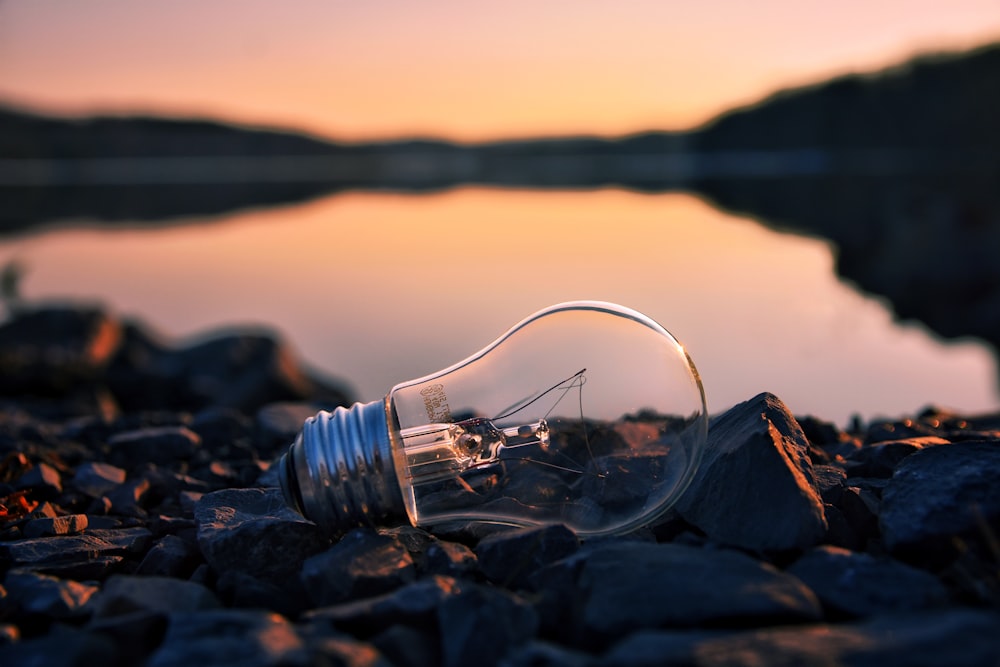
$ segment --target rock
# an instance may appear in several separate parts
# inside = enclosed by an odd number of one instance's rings
[[[100,308],[76,307],[44,307],[23,312],[0,327],[0,394],[11,396],[30,394],[45,396],[61,396],[76,390],[80,385],[96,380],[108,365],[121,342],[121,326]]]
[[[121,485],[97,501],[99,505],[93,506],[95,510],[106,505],[106,512],[124,516],[145,518],[147,514],[143,504],[151,489],[152,485],[149,479],[140,477],[129,481]]]
[[[299,365],[294,353],[270,331],[248,332],[235,334],[221,334],[183,348],[168,351],[155,360],[155,372],[171,390],[172,399],[177,407],[200,408],[212,405],[231,408],[250,413],[270,403],[283,401],[320,400],[338,405],[349,404],[344,393],[308,375]]]
[[[266,405],[257,412],[255,422],[255,440],[261,452],[267,457],[286,451],[301,430],[305,420],[313,416],[320,410],[330,410],[337,406],[322,405],[311,402],[279,402]]]
[[[804,549],[819,543],[827,529],[822,502],[816,488],[811,464],[806,454],[808,442],[789,411],[776,396],[762,394],[711,420],[703,461],[690,486],[676,506],[678,513],[687,521],[718,542],[760,552],[775,552]]]
[[[537,613],[526,601],[508,592],[495,588],[477,585],[464,585],[456,595],[446,596],[437,608],[443,659],[445,667],[459,667],[472,664],[481,665],[496,665],[514,647],[524,644],[536,634],[539,622]]]
[[[306,559],[326,548],[328,541],[318,527],[287,507],[279,489],[228,489],[207,494],[200,499],[195,508],[195,517],[198,524],[197,538],[199,546],[206,560],[216,572],[221,573],[231,569],[263,580],[283,584],[290,580],[296,580],[301,566]]]
[[[60,473],[47,463],[39,463],[20,476],[15,484],[15,489],[30,489],[36,497],[52,498],[63,491]]]
[[[306,664],[306,657],[302,641],[288,621],[279,615],[263,610],[237,610],[227,609],[171,614],[166,634],[162,643],[147,663],[148,667],[190,667],[197,665],[244,667],[273,667]]]
[[[594,646],[640,628],[683,628],[707,624],[732,623],[763,625],[780,621],[795,622],[818,620],[822,615],[816,596],[800,581],[737,551],[707,549],[670,544],[625,542],[603,544],[583,550],[536,573],[534,581],[543,593],[553,598],[564,613],[563,625],[577,629],[573,640]]]
[[[5,646],[0,645],[0,664],[22,667],[46,667],[50,665],[82,666],[87,665],[117,665],[118,654],[113,643],[105,637],[80,630],[66,624],[55,624],[47,634],[11,643]]]
[[[456,576],[460,576],[475,570],[478,562],[475,553],[465,545],[454,542],[436,540],[427,547],[419,566],[420,572]]]
[[[401,624],[395,624],[371,638],[371,642],[395,667],[422,667],[426,665],[439,665],[443,661],[436,637]]]
[[[839,496],[844,486],[846,479],[846,474],[844,470],[838,466],[828,465],[815,465],[814,469],[817,491],[819,492],[824,503],[835,503]]]
[[[579,548],[579,540],[573,532],[563,525],[554,525],[538,528],[528,528],[491,535],[480,541],[476,548],[480,571],[491,581],[508,588],[526,587],[530,576],[543,566],[569,556]]]
[[[60,535],[70,535],[80,533],[88,527],[88,517],[83,514],[74,514],[56,517],[48,517],[29,520],[23,525],[22,530],[24,537],[29,538],[44,537]]]
[[[376,647],[369,643],[358,641],[347,636],[323,636],[312,638],[308,641],[306,646],[308,653],[314,664],[343,665],[353,667],[396,667],[387,660]]]
[[[154,612],[164,614],[218,608],[220,604],[217,598],[210,590],[199,584],[167,577],[120,575],[114,575],[107,580],[100,592],[93,601],[93,613],[96,618],[118,616],[135,612]]]
[[[18,642],[21,638],[20,629],[15,625],[7,623],[0,623],[0,647]]]
[[[189,427],[202,438],[203,446],[213,452],[218,456],[233,454],[233,449],[249,450],[254,433],[254,422],[246,415],[235,409],[216,406],[211,406],[200,411],[195,415]]]
[[[865,546],[865,540],[858,534],[839,508],[833,505],[825,505],[824,509],[828,525],[828,529],[823,543],[855,551],[863,550]]]
[[[506,667],[590,667],[597,664],[596,660],[588,654],[572,650],[553,643],[536,640],[532,640],[525,644],[515,648],[503,658],[502,664]],[[669,664],[665,661],[657,664]]]
[[[43,615],[58,619],[78,618],[87,614],[85,607],[94,594],[99,590],[97,586],[16,569],[8,572],[4,580],[4,587],[9,595],[6,604],[13,604],[23,613]]]
[[[136,569],[135,573],[139,575],[170,577],[186,579],[202,561],[201,554],[196,545],[174,535],[166,535],[154,543]]]
[[[76,535],[25,539],[9,542],[0,542],[0,557],[15,567],[21,566],[41,571],[54,572],[61,566],[74,566],[98,561],[102,557],[108,557],[120,559],[123,555],[142,551],[150,538],[150,532],[143,528],[95,530]]]
[[[847,457],[848,470],[851,477],[865,477],[886,478],[891,477],[894,470],[899,463],[908,456],[924,448],[933,446],[950,444],[948,440],[935,436],[923,436],[897,440],[884,441],[865,446]]]
[[[305,587],[315,604],[320,606],[341,603],[349,600],[381,594],[412,581],[415,576],[414,563],[409,553],[398,540],[364,529],[354,529],[328,550],[307,559],[303,565],[300,576]]]
[[[867,553],[855,553],[835,547],[820,546],[807,553],[786,571],[797,577],[816,594],[823,606],[838,616],[858,617],[871,616],[882,613],[918,610],[945,605],[950,600],[946,588],[934,575],[888,558],[877,558]]]
[[[923,449],[902,461],[883,492],[879,521],[885,546],[894,554],[908,560],[923,562],[939,561],[953,553],[953,539],[982,540],[990,539],[983,526],[996,525],[1000,516],[1000,441],[972,441]]]
[[[227,607],[270,609],[286,616],[293,617],[310,608],[309,598],[299,582],[292,580],[283,584],[260,579],[240,571],[228,570],[220,574],[215,582],[215,589]]]
[[[304,615],[309,622],[330,624],[359,635],[368,636],[394,624],[401,624],[418,629],[425,633],[437,632],[437,609],[446,598],[460,593],[468,583],[450,577],[435,575],[401,587],[390,593],[312,610]]]
[[[629,665],[696,664],[700,667],[720,667],[727,665],[842,665],[866,666],[893,665],[975,667],[993,665],[1000,650],[1000,616],[996,612],[962,609],[933,611],[878,617],[862,623],[761,629],[752,632],[712,633],[643,632],[631,635],[608,652],[601,664],[610,666]]]
[[[881,502],[871,491],[853,486],[847,486],[842,491],[837,501],[836,506],[848,523],[858,540],[859,548],[863,548],[871,541],[880,539],[880,533],[878,516]]]
[[[72,488],[93,498],[108,494],[124,482],[126,478],[126,471],[118,467],[106,463],[96,462],[87,462],[78,466],[70,484]]]
[[[668,630],[642,630],[630,634],[608,650],[599,664],[603,667],[658,667],[662,665],[702,665],[698,660],[697,649],[701,646],[711,646],[713,640],[732,636],[732,633],[715,630],[690,630],[686,631]],[[779,665],[783,663],[767,660],[762,665]],[[741,664],[752,664],[745,662]],[[799,663],[805,665],[809,663]]]
[[[110,438],[108,442],[111,448],[111,462],[130,470],[145,463],[164,465],[189,460],[201,444],[201,439],[196,433],[185,427],[164,426],[146,428],[120,433]]]
[[[145,663],[146,659],[161,643],[166,631],[168,619],[166,615],[152,611],[137,611],[118,615],[93,618],[85,626],[89,633],[106,638],[112,641],[118,654],[118,665],[140,665]]]

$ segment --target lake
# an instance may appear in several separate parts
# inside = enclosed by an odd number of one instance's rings
[[[887,302],[862,294],[835,276],[833,246],[821,240],[774,231],[751,219],[720,211],[696,196],[680,193],[644,194],[615,189],[550,191],[466,187],[432,194],[342,193],[300,204],[242,211],[218,217],[195,217],[151,228],[140,222],[106,230],[87,220],[68,221],[60,227],[0,241],[0,263],[16,259],[26,266],[21,292],[27,300],[70,299],[104,302],[121,316],[135,317],[170,337],[200,336],[223,326],[262,325],[280,332],[308,364],[346,382],[361,400],[380,399],[394,384],[442,368],[481,348],[522,318],[547,305],[576,298],[613,301],[640,310],[660,322],[685,345],[701,373],[712,414],[763,391],[775,392],[798,415],[811,414],[844,425],[855,413],[867,418],[912,414],[930,403],[974,414],[999,408],[996,361],[986,346],[975,342],[942,342],[920,324],[895,322]]]

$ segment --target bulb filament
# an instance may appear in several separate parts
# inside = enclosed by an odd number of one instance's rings
[[[535,451],[544,454],[550,454],[551,434],[547,418],[570,390],[577,389],[580,394],[579,416],[588,453],[593,461],[582,411],[582,390],[585,380],[584,369],[543,391],[538,392],[512,405],[493,418],[475,417],[452,423],[434,423],[404,429],[400,432],[406,459],[406,475],[414,485],[456,478],[463,473],[507,461],[520,461],[533,463],[577,474],[585,474],[584,467],[564,454],[557,453],[574,467],[541,460],[535,456],[525,455]],[[550,394],[554,394],[556,399],[542,417],[530,422],[508,427],[498,426],[496,422],[510,418]]]

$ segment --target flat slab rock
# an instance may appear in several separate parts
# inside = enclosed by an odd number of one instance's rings
[[[955,538],[984,535],[984,526],[997,525],[1000,513],[1000,440],[962,442],[922,449],[901,461],[883,492],[879,521],[886,548],[909,559],[932,559],[948,552]]]
[[[964,667],[987,667],[995,664],[1000,651],[1000,614],[985,610],[952,609],[881,617],[860,623],[836,625],[825,624],[763,629],[750,632],[712,631],[683,632],[671,631],[645,631],[633,634],[609,650],[599,664],[610,667],[634,667],[678,664],[717,667],[736,665],[856,665],[860,666],[905,665]]]
[[[251,489],[226,489],[204,495],[196,504],[194,512],[198,527],[198,544],[205,558],[216,572],[237,571],[268,581],[280,583],[296,579],[305,560],[325,549],[330,542],[317,526],[289,508],[284,501],[279,489]]]
[[[711,550],[680,545],[636,542],[613,542],[583,549],[579,553],[540,570],[535,580],[540,591],[556,598],[559,607],[572,611],[568,621],[582,630],[584,638],[608,640],[639,628],[686,627],[724,623],[763,624],[774,622],[818,621],[822,615],[818,599],[800,580],[736,551],[719,549]]]

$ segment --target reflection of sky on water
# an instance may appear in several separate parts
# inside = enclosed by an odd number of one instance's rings
[[[997,408],[993,359],[985,348],[974,344],[942,345],[917,327],[895,325],[883,304],[858,294],[835,279],[831,249],[820,241],[780,234],[713,209],[691,196],[672,194],[651,196],[619,192],[531,192],[466,189],[434,195],[349,194],[290,208],[243,213],[203,226],[110,232],[64,230],[0,244],[0,262],[16,256],[28,266],[23,288],[28,299],[70,296],[105,300],[119,313],[138,316],[168,334],[185,335],[232,324],[257,323],[280,328],[308,362],[350,382],[363,400],[379,398],[398,381],[422,376],[466,357],[528,314],[551,303],[576,299],[602,299],[639,309],[660,322],[686,345],[703,376],[711,412],[717,412],[764,389],[780,395],[794,411],[843,422],[855,411],[867,416],[911,413],[931,402],[971,412]]]

